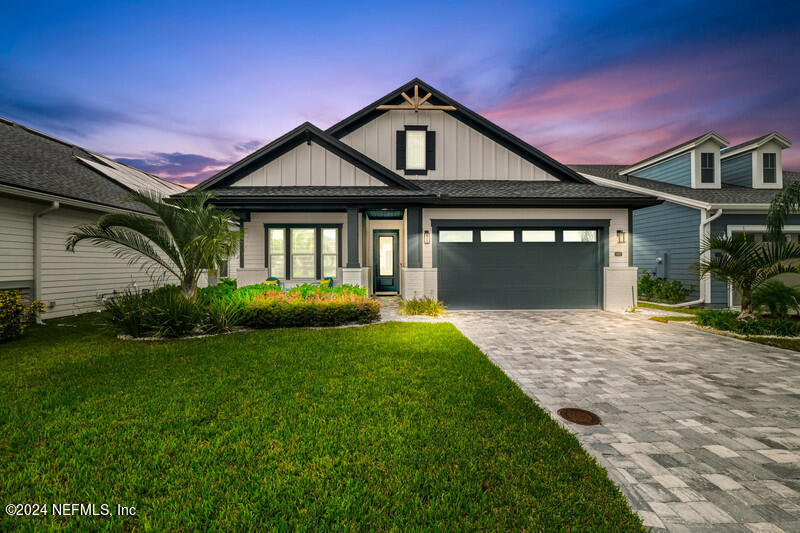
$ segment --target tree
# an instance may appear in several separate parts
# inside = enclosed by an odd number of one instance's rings
[[[710,236],[703,240],[701,254],[710,253],[710,259],[701,259],[699,266],[701,276],[709,275],[729,283],[741,295],[741,309],[739,319],[754,318],[752,299],[753,291],[775,276],[785,273],[800,273],[800,266],[793,261],[800,259],[800,246],[782,239],[764,243],[757,243],[744,234],[733,236]]]
[[[174,199],[167,202],[155,191],[131,192],[129,199],[145,206],[154,213],[155,217],[132,213],[115,213],[104,215],[96,224],[79,226],[69,236],[66,242],[66,250],[74,252],[77,244],[85,240],[97,246],[110,249],[115,256],[126,259],[150,272],[160,267],[177,278],[181,286],[181,294],[186,298],[192,298],[196,295],[198,279],[204,270],[208,270],[215,275],[219,268],[238,248],[241,232],[229,229],[236,221],[231,211],[222,211],[208,203],[214,196],[206,192],[199,192]]]
[[[788,215],[800,211],[800,181],[794,181],[784,187],[773,199],[770,204],[767,217],[767,225],[769,233],[773,236],[773,240],[777,240],[781,236],[785,220]]]

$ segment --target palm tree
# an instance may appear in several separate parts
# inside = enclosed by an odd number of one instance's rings
[[[707,237],[703,240],[701,254],[710,253],[710,258],[700,260],[699,267],[701,276],[711,275],[716,278],[730,283],[741,296],[741,311],[738,319],[754,318],[752,299],[753,291],[775,276],[785,273],[800,273],[800,265],[793,263],[800,258],[800,246],[782,239],[764,243],[757,243],[741,234],[733,236],[720,235]]]
[[[785,220],[788,215],[800,211],[800,181],[794,181],[787,185],[771,201],[767,217],[767,224],[769,233],[776,239],[781,236]]]
[[[79,226],[69,236],[66,242],[66,249],[73,252],[79,242],[86,240],[98,246],[112,250],[115,256],[126,259],[132,264],[139,265],[149,273],[160,268],[179,279],[182,296],[192,299],[196,294],[198,280],[204,269],[216,274],[220,265],[238,249],[241,232],[229,229],[235,222],[234,215],[228,211],[222,211],[208,203],[214,196],[206,192],[199,192],[166,202],[158,193],[150,191],[131,192],[129,199],[145,206],[154,213],[155,217],[132,213],[115,213],[104,215],[96,224]]]

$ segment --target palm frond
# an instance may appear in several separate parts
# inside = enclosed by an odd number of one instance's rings
[[[788,215],[800,211],[800,182],[792,182],[784,187],[773,199],[770,205],[767,217],[767,225],[769,233],[775,237],[779,237],[782,233],[783,226]]]

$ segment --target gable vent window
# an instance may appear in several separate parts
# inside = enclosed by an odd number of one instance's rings
[[[397,132],[396,169],[404,170],[406,175],[425,175],[430,170],[435,170],[435,131],[427,131],[427,126],[406,126],[404,130]]]
[[[776,159],[776,153],[763,153],[763,183],[773,184],[777,182]]]
[[[701,153],[701,183],[715,183],[715,174],[714,167],[715,153]]]

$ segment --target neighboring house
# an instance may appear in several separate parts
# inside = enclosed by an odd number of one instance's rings
[[[156,190],[165,196],[181,192],[184,188],[110,159],[7,120],[0,118],[0,289],[19,289],[26,299],[40,299],[47,305],[45,318],[59,317],[97,309],[99,299],[128,288],[148,288],[154,282],[136,266],[132,266],[125,260],[114,257],[110,251],[85,243],[79,245],[75,253],[67,252],[64,245],[68,234],[75,226],[93,223],[106,212],[146,212],[142,206],[127,202],[126,197],[132,189]]]
[[[727,140],[714,132],[710,132],[631,165],[572,165],[573,169],[596,183],[623,191],[652,194],[663,200],[663,204],[635,211],[633,215],[633,265],[668,280],[677,280],[696,288],[688,300],[715,306],[737,306],[739,298],[726,283],[708,278],[701,280],[695,266],[698,261],[702,237],[711,234],[735,234],[744,232],[760,242],[766,233],[766,214],[771,200],[785,185],[800,178],[800,173],[785,171],[782,167],[782,150],[792,145],[788,139],[776,132],[730,147]],[[792,241],[797,242],[800,231],[800,215],[790,215],[787,220],[785,229]]]
[[[367,286],[373,294],[399,294],[406,298],[427,296],[441,299],[452,308],[492,309],[521,308],[602,308],[619,310],[633,306],[637,271],[631,266],[627,235],[633,210],[660,204],[652,194],[600,186],[421,81],[415,79],[324,131],[306,122],[192,189],[214,191],[217,205],[234,210],[242,221],[245,233],[242,251],[229,271],[242,284],[257,283],[273,275],[290,285],[333,277],[337,282]]]

